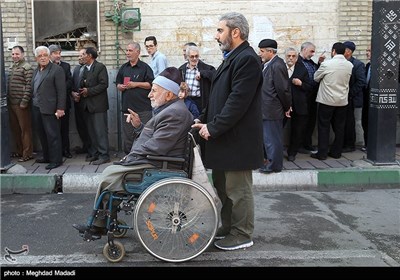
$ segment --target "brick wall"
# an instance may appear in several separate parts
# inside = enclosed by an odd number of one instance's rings
[[[338,40],[343,42],[348,40],[353,41],[356,45],[356,49],[353,55],[362,61],[366,63],[366,58],[365,51],[369,45],[371,41],[372,19],[372,0],[341,0],[340,2],[338,15],[339,21],[338,36]]]

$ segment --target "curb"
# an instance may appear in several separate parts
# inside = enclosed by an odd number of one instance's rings
[[[1,194],[35,194],[50,193],[54,192],[56,188],[59,184],[59,176],[55,174],[50,175],[46,175],[40,174],[41,175],[23,174],[17,174],[19,175],[11,174],[1,174],[0,176]]]
[[[376,187],[380,185],[384,185],[388,187],[400,187],[400,169],[347,169],[343,170],[335,170],[319,171],[318,176],[318,187],[326,187],[333,186],[337,187],[356,186],[361,186]]]
[[[264,174],[257,171],[253,171],[253,183],[255,191],[288,191],[311,190],[318,191],[341,190],[376,188],[400,188],[400,168],[394,168],[392,169],[347,169],[325,170],[288,170],[278,173]],[[59,189],[61,184],[63,193],[96,193],[100,180],[101,174],[83,173],[69,173],[64,175],[50,174],[31,175],[25,174],[0,174],[1,194],[11,194],[15,193],[28,194],[51,193]],[[211,180],[210,171],[208,175]]]

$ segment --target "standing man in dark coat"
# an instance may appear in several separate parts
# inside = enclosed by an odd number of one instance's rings
[[[298,52],[293,48],[288,48],[285,52],[285,59],[288,70],[289,79],[289,83],[291,86],[292,103],[291,122],[291,130],[289,144],[287,151],[288,159],[290,161],[294,161],[299,148],[302,147],[303,141],[303,136],[307,126],[309,112],[308,107],[309,94],[312,89],[312,84],[309,79],[308,72],[303,63],[298,60]]]
[[[205,167],[212,169],[212,180],[222,203],[221,216],[222,225],[217,231],[215,239],[221,239],[214,243],[217,248],[224,250],[232,250],[249,247],[253,245],[252,237],[254,229],[254,207],[252,170],[259,168],[263,163],[261,96],[262,75],[260,59],[248,43],[249,25],[245,17],[239,13],[233,12],[222,15],[219,21],[215,38],[219,44],[224,56],[224,60],[215,73],[212,83],[208,104],[204,112],[200,117],[201,122],[192,126],[199,129],[199,135],[206,140],[205,147]]]
[[[56,168],[62,164],[61,118],[65,116],[66,97],[66,93],[65,73],[61,67],[50,62],[50,50],[45,46],[40,46],[35,49],[35,56],[38,63],[38,67],[34,72],[32,82],[33,104],[33,117],[35,128],[37,132],[42,146],[43,158],[37,159],[36,163],[50,163],[44,168],[49,169]]]
[[[345,45],[346,49],[344,56],[349,61],[353,64],[352,73],[349,84],[348,102],[344,136],[342,152],[354,152],[357,140],[363,145],[364,144],[362,124],[361,121],[361,117],[363,102],[363,90],[366,84],[365,71],[365,67],[364,63],[357,59],[353,56],[356,46],[354,43],[355,42],[347,41],[343,43]]]
[[[75,121],[77,130],[82,142],[82,147],[78,147],[75,151],[77,154],[81,154],[88,153],[88,149],[90,145],[90,141],[87,126],[85,121],[84,114],[83,102],[81,102],[81,97],[79,91],[81,85],[81,81],[83,76],[83,72],[85,68],[85,64],[83,60],[83,57],[85,53],[85,49],[81,49],[79,52],[79,60],[78,58],[79,65],[75,66],[72,74],[73,82],[72,96],[73,100]]]
[[[66,86],[66,101],[65,116],[61,120],[61,126],[62,148],[62,152],[64,157],[69,158],[73,158],[70,152],[69,129],[69,124],[71,103],[72,81],[71,69],[70,64],[61,60],[61,47],[58,45],[49,45],[50,54],[50,58],[53,63],[58,65],[63,68],[65,74]]]
[[[108,86],[108,73],[105,65],[97,61],[97,50],[93,47],[87,47],[83,57],[86,67],[83,74],[80,93],[81,95],[81,100],[84,109],[86,124],[88,128],[90,141],[90,145],[86,161],[91,162],[96,165],[99,165],[110,161],[109,152],[108,129],[108,118],[107,113],[109,106],[107,90]]]
[[[270,39],[265,39],[260,41],[258,46],[260,50],[259,55],[264,63],[262,93],[262,108],[263,130],[264,147],[266,154],[267,163],[262,166],[259,171],[268,174],[274,172],[281,172],[283,165],[283,120],[285,116],[290,118],[291,100],[292,100],[289,82],[288,71],[284,61],[277,54],[277,41]]]

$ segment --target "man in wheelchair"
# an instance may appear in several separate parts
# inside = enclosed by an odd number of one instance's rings
[[[165,69],[161,74],[154,79],[151,90],[148,96],[150,98],[153,109],[153,117],[144,125],[140,120],[138,114],[130,110],[126,120],[134,126],[134,130],[140,134],[133,143],[130,153],[121,160],[108,167],[103,171],[99,186],[95,198],[95,208],[107,209],[109,195],[102,195],[104,191],[113,192],[117,192],[124,191],[123,184],[124,175],[128,172],[143,170],[149,168],[161,168],[162,161],[149,159],[148,156],[184,157],[187,140],[189,131],[193,122],[193,117],[187,108],[183,100],[178,98],[179,89],[182,81],[181,74],[177,68],[170,67]],[[79,231],[79,233],[99,238],[107,232],[106,227],[106,218],[96,218],[96,211],[93,211],[86,224],[73,224],[73,227]],[[112,218],[117,213],[111,213]],[[116,210],[117,207],[111,207]]]

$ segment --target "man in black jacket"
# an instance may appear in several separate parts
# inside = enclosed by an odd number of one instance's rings
[[[107,113],[109,106],[107,91],[109,81],[106,66],[96,60],[98,55],[97,50],[93,47],[88,47],[83,57],[86,67],[84,70],[81,86],[81,100],[85,115],[86,123],[89,131],[90,145],[86,159],[86,161],[91,162],[96,165],[99,165],[110,161],[109,153],[108,130],[108,120]]]
[[[61,60],[61,47],[58,45],[49,45],[50,54],[50,58],[53,63],[58,65],[62,67],[64,71],[65,75],[66,85],[66,99],[65,116],[61,120],[61,128],[62,146],[63,156],[69,158],[73,158],[70,152],[69,129],[69,124],[71,103],[72,81],[71,69],[70,64]]]
[[[283,120],[285,116],[290,118],[291,104],[292,100],[289,82],[288,71],[285,62],[277,54],[277,41],[270,39],[265,39],[260,42],[258,46],[260,50],[259,54],[264,64],[263,74],[262,97],[263,136],[264,140],[264,146],[266,154],[265,157],[268,161],[265,165],[260,168],[260,172],[268,174],[274,172],[281,172],[283,165]]]
[[[32,95],[33,105],[32,109],[33,115],[33,122],[35,126],[35,131],[37,131],[42,147],[43,157],[36,160],[37,163],[48,163],[45,169],[52,169],[62,165],[62,150],[61,127],[60,118],[64,117],[65,113],[66,99],[66,92],[65,73],[61,67],[50,62],[50,50],[45,46],[40,46],[35,49],[35,56],[38,63],[38,68],[34,71],[32,81]]]
[[[217,230],[215,246],[223,250],[232,250],[249,247],[253,245],[252,237],[254,229],[254,201],[252,189],[252,170],[259,168],[263,161],[261,97],[262,76],[260,59],[248,43],[249,25],[245,17],[239,13],[232,12],[222,15],[219,21],[215,38],[219,44],[225,60],[218,68],[213,79],[208,104],[200,118],[201,122],[192,126],[199,129],[199,135],[206,140],[204,165],[212,170],[212,180],[222,203],[221,216],[222,226]]]
[[[354,43],[350,41],[347,41],[343,43],[345,45],[346,49],[344,56],[353,64],[352,73],[349,84],[349,89],[347,111],[345,130],[343,146],[342,152],[351,152],[355,150],[356,143],[358,139],[357,145],[364,146],[362,123],[361,118],[362,118],[363,96],[363,90],[366,84],[365,69],[364,63],[352,56],[354,51],[355,51],[356,47]]]
[[[291,86],[292,103],[291,122],[291,130],[289,144],[287,151],[288,159],[290,161],[294,161],[297,153],[303,142],[303,136],[307,125],[309,112],[308,105],[309,94],[312,89],[312,85],[309,79],[308,72],[303,63],[298,60],[298,52],[293,48],[288,48],[285,52],[285,59],[288,70],[289,78],[289,82]]]

